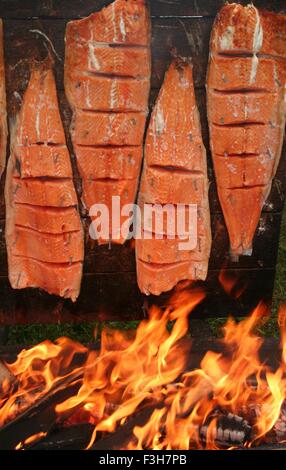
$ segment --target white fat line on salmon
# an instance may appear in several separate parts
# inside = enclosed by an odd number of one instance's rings
[[[279,82],[277,68],[277,64],[278,63],[274,62],[274,81],[278,88],[281,86],[281,83]]]
[[[158,108],[154,119],[155,135],[159,135],[160,136],[164,130],[165,126],[165,124],[164,115],[160,105],[158,105]]]
[[[110,105],[111,109],[114,109],[116,107],[117,103],[117,80],[113,78],[111,86],[110,99]]]
[[[40,140],[40,110],[41,106],[38,106],[36,114],[36,119],[35,124],[36,130],[37,140]]]
[[[90,83],[88,80],[86,83],[86,105],[89,109],[90,108],[92,107],[90,99]]]
[[[87,23],[87,27],[89,34],[87,38],[88,39],[83,38],[80,34],[78,34],[77,39],[78,43],[83,44],[87,42],[93,42],[94,40],[94,33],[92,21],[91,22],[89,17],[89,21]],[[67,41],[67,37],[65,37],[65,44]]]
[[[9,123],[11,138],[11,142],[15,139],[15,144],[22,143],[24,142],[23,137],[24,139],[23,132],[23,125],[19,126],[19,129],[18,129],[20,113],[21,113],[22,118],[24,121],[25,117],[25,109],[26,108],[22,107],[20,112],[18,115],[14,118],[9,118]]]
[[[117,40],[117,29],[116,25],[115,8],[115,2],[113,2],[111,6],[112,14],[112,20],[114,34],[113,39],[114,42],[118,41]]]
[[[261,24],[260,17],[259,13],[256,7],[253,6],[256,16],[256,22],[254,30],[253,39],[253,54],[251,70],[250,77],[250,84],[253,84],[255,82],[257,71],[259,60],[257,56],[257,54],[260,50],[262,48],[263,40],[263,29]]]
[[[121,13],[120,17],[120,21],[119,23],[122,39],[125,43],[126,37],[126,32],[124,20],[122,13]]]
[[[88,46],[88,53],[89,67],[93,67],[96,71],[100,71],[101,67],[99,62],[94,52],[94,47],[89,41]]]
[[[220,48],[220,49],[225,50],[231,50],[233,47],[233,39],[235,30],[234,26],[230,26],[229,24],[226,29],[222,36],[219,38]]]

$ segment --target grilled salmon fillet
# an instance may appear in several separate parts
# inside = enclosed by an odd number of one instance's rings
[[[8,255],[9,279],[13,288],[18,289],[29,287],[37,287],[45,290],[49,293],[76,300],[80,290],[84,252],[84,237],[77,205],[77,198],[72,178],[72,167],[59,111],[54,77],[51,69],[44,63],[32,69],[29,82],[24,95],[22,106],[12,130],[10,156],[8,163],[5,188],[6,210],[6,240]]]
[[[8,133],[7,123],[6,102],[5,77],[4,49],[3,42],[3,23],[0,18],[0,178],[5,168],[6,158],[7,137]]]
[[[144,165],[139,194],[139,203],[144,224],[141,228],[141,238],[136,239],[137,276],[139,288],[143,293],[158,295],[173,288],[179,281],[205,279],[207,274],[211,243],[210,215],[208,197],[208,185],[206,154],[202,139],[199,115],[196,104],[192,74],[192,67],[188,60],[174,59],[168,70],[151,116],[145,143]],[[168,235],[168,224],[172,224],[177,218],[179,211],[184,211],[186,223],[182,231],[177,226],[175,235],[172,239]],[[195,236],[189,230],[189,220],[191,216],[189,205],[196,205],[197,226]],[[156,218],[160,203],[164,208],[163,217],[156,227]],[[146,204],[152,204],[152,213],[149,218],[146,212]],[[180,244],[184,241],[184,250]],[[195,223],[191,218],[191,223]]]
[[[252,5],[227,4],[221,10],[215,20],[211,36],[207,86],[207,101],[211,148],[219,197],[230,239],[230,248],[233,259],[237,260],[240,255],[251,255],[254,235],[258,224],[262,208],[269,194],[280,158],[285,125],[286,109],[285,93],[286,73],[286,15],[260,11]]]
[[[82,196],[83,202],[89,212],[94,204],[105,204],[110,213],[107,234],[96,235],[99,243],[124,243],[126,237],[112,229],[111,211],[112,207],[112,198],[116,196],[120,197],[120,210],[124,204],[131,204],[135,201],[142,159],[143,143],[149,96],[151,67],[150,60],[150,21],[147,8],[144,0],[116,0],[106,7],[84,19],[69,22],[66,29],[65,44],[65,92],[73,112],[73,117],[70,130],[83,188]],[[126,219],[119,216],[122,222]]]

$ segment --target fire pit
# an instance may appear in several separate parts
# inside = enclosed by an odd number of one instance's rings
[[[174,298],[172,305],[164,311],[154,307],[150,312],[149,319],[142,321],[133,337],[115,330],[103,330],[99,348],[87,348],[63,337],[55,343],[47,341],[29,349],[20,351],[15,362],[5,364],[10,373],[2,379],[2,393],[0,405],[0,448],[5,449],[111,449],[222,449],[255,448],[261,445],[283,445],[286,438],[286,428],[285,327],[281,328],[282,348],[276,344],[275,354],[270,358],[266,343],[254,331],[266,312],[262,303],[253,312],[250,317],[238,323],[229,318],[223,329],[223,339],[211,345],[194,344],[187,336],[189,314],[203,298],[203,292],[196,291],[191,294],[182,291]]]

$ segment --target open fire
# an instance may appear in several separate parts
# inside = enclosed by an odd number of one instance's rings
[[[238,323],[230,318],[224,326],[220,352],[209,351],[204,355],[198,368],[188,370],[189,359],[192,355],[191,340],[187,335],[189,314],[204,297],[203,291],[195,290],[191,292],[179,291],[163,313],[159,308],[152,307],[148,319],[141,322],[134,334],[106,329],[102,332],[100,350],[92,350],[66,338],[60,338],[54,343],[46,341],[30,349],[21,351],[14,363],[6,365],[15,379],[7,378],[2,381],[2,391],[0,395],[0,442],[3,447],[7,430],[14,428],[18,440],[12,447],[18,449],[32,448],[37,443],[44,441],[51,432],[73,428],[86,423],[89,431],[86,448],[95,448],[115,433],[121,433],[120,449],[209,449],[254,447],[262,443],[283,443],[286,439],[286,339],[285,316],[281,310],[280,316],[281,334],[281,360],[279,366],[274,369],[259,357],[263,339],[254,332],[266,312],[264,304],[259,304],[250,317]],[[17,424],[35,405],[38,410],[41,425],[36,433],[17,435]],[[41,415],[45,407],[39,405],[47,402],[47,396],[53,403],[52,422],[47,422]]]

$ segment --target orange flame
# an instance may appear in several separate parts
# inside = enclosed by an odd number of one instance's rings
[[[247,287],[247,283],[246,281],[242,282],[239,278],[239,276],[229,272],[226,268],[222,268],[219,274],[218,279],[220,283],[224,290],[227,294],[235,299],[237,299],[241,297]]]
[[[85,358],[84,364],[76,369],[81,375],[78,392],[56,406],[59,421],[72,424],[78,419],[92,423],[94,428],[88,448],[92,446],[100,433],[111,433],[146,407],[153,411],[144,425],[134,427],[132,436],[123,447],[129,449],[182,449],[197,448],[216,449],[221,448],[220,412],[230,416],[236,415],[248,420],[252,427],[252,434],[245,443],[246,446],[256,445],[278,422],[286,392],[285,369],[285,336],[282,328],[283,356],[280,367],[274,370],[260,360],[260,350],[264,340],[255,333],[257,325],[265,316],[266,308],[261,302],[251,316],[238,323],[231,317],[224,326],[220,352],[209,351],[205,353],[198,368],[187,372],[187,362],[190,352],[190,339],[186,340],[189,314],[204,297],[201,291],[188,292],[178,291],[171,304],[164,312],[154,306],[149,313],[149,318],[141,322],[133,336],[120,331],[105,329],[102,334],[100,351],[88,351],[77,343],[61,338],[54,344],[48,341],[20,353],[15,363],[9,366],[17,381],[18,387],[12,391],[11,395],[0,400],[0,424],[10,420],[24,408],[51,390],[64,378],[73,377],[75,370],[70,370],[76,354],[83,354]],[[42,436],[36,434],[16,447],[20,449]],[[234,448],[233,443],[227,442],[228,448]]]
[[[27,445],[34,443],[47,435],[47,433],[45,432],[40,432],[31,436],[30,436],[22,442],[19,442],[15,448],[15,450],[22,450],[26,444]]]
[[[282,364],[284,367],[284,371],[286,368],[286,302],[285,302],[280,305],[278,313],[278,324],[280,328],[281,332],[281,338],[282,358]]]
[[[0,401],[0,426],[1,426],[32,404],[38,399],[46,394],[59,382],[65,377],[70,374],[69,369],[74,357],[78,353],[83,353],[87,351],[85,347],[77,343],[66,338],[59,338],[55,344],[49,341],[45,341],[30,349],[25,349],[20,352],[15,363],[7,365],[16,378],[18,387],[15,393],[8,397],[8,399],[4,396]]]

